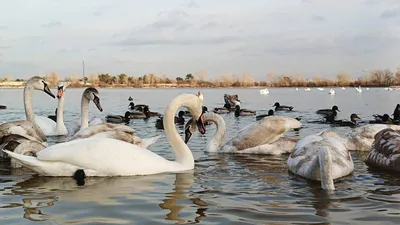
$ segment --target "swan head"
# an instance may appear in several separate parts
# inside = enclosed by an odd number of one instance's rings
[[[103,111],[102,107],[100,103],[99,93],[97,89],[92,87],[88,87],[84,92],[84,97],[88,99],[89,101],[91,100],[95,104],[99,111]]]
[[[62,97],[64,92],[65,92],[67,87],[68,87],[70,83],[68,82],[59,82],[57,89],[57,98],[60,99]]]
[[[46,82],[43,78],[38,76],[35,76],[31,78],[27,81],[27,85],[28,84],[36,90],[40,90],[43,91],[52,97],[55,98],[54,94],[53,94],[49,88],[48,84]]]
[[[339,112],[341,111],[337,108],[339,107],[335,105],[332,107],[332,111],[339,111]]]
[[[194,119],[192,118],[186,123],[185,128],[185,143],[187,144],[194,132],[195,134],[197,127],[197,125]]]

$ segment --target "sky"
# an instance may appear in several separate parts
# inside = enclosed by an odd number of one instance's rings
[[[7,75],[13,78],[24,78],[54,72],[58,72],[62,78],[75,73],[82,74],[82,58],[85,62],[85,74],[109,73],[114,75],[124,73],[130,76],[141,76],[147,73],[164,74],[170,77],[184,76],[188,73],[208,71],[208,78],[214,79],[223,74],[232,73],[239,74],[249,72],[257,79],[264,79],[268,73],[281,74],[301,74],[308,78],[318,74],[331,79],[341,72],[347,72],[355,78],[362,76],[364,70],[385,69],[395,70],[400,64],[400,0],[216,0],[84,0],[37,0],[0,0],[0,77]]]

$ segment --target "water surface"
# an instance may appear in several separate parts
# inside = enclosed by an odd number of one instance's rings
[[[322,191],[318,183],[307,181],[288,172],[286,164],[288,155],[276,156],[213,154],[203,152],[207,142],[215,133],[215,126],[208,126],[206,135],[195,134],[189,143],[196,161],[195,170],[183,173],[132,177],[88,178],[84,186],[77,186],[74,180],[67,178],[57,178],[37,177],[24,170],[18,169],[10,170],[7,164],[1,164],[0,177],[0,217],[3,224],[30,224],[34,223],[53,224],[173,224],[178,223],[191,224],[196,223],[207,224],[397,224],[400,220],[400,176],[396,174],[370,170],[363,162],[367,154],[354,152],[352,154],[355,165],[354,173],[337,181],[335,185],[337,189],[333,195],[329,195]],[[357,113],[362,119],[371,119],[374,113],[392,113],[400,95],[400,91],[386,91],[382,89],[371,89],[362,93],[356,93],[355,89],[336,90],[336,95],[330,96],[327,89],[323,91],[311,90],[270,89],[270,94],[265,96],[259,94],[259,89],[200,89],[204,94],[204,103],[210,110],[214,107],[223,107],[223,93],[238,94],[244,108],[257,110],[257,114],[266,113],[277,100],[282,104],[295,106],[295,112],[280,114],[294,117],[301,116],[304,128],[297,132],[291,131],[287,135],[300,137],[329,128],[333,129],[343,135],[351,128],[332,128],[328,125],[307,123],[308,120],[314,120],[319,118],[314,112],[321,108],[330,108],[335,104],[339,106],[341,119],[348,118],[351,113]],[[198,89],[99,89],[104,112],[99,112],[93,104],[90,105],[90,116],[103,117],[108,114],[118,114],[123,115],[127,108],[129,95],[133,97],[135,104],[149,104],[151,110],[163,113],[166,106],[171,99],[181,93],[196,93]],[[8,109],[0,111],[0,123],[25,118],[22,100],[22,89],[0,89],[0,104],[7,105]],[[140,137],[148,137],[162,134],[161,139],[149,149],[169,159],[173,160],[174,156],[162,130],[157,130],[154,125],[156,118],[146,120],[135,120],[130,123]],[[64,118],[68,128],[73,127],[80,116],[80,100],[83,89],[67,89]],[[58,102],[42,92],[35,92],[32,102],[36,115],[52,115]],[[227,125],[227,139],[233,136],[238,129],[254,121],[255,117],[245,117],[235,118],[233,114],[223,115]],[[50,145],[61,140],[58,138],[49,138]],[[178,131],[183,135],[183,126],[177,126]]]

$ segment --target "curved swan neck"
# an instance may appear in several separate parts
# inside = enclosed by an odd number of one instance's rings
[[[33,88],[28,81],[25,86],[24,91],[24,105],[26,117],[26,120],[31,122],[35,123],[34,114],[32,105],[31,100]]]
[[[181,95],[172,100],[166,109],[164,114],[163,123],[164,129],[168,140],[171,146],[175,153],[176,157],[175,161],[178,163],[183,165],[188,168],[194,168],[194,160],[193,155],[189,148],[185,143],[177,131],[174,123],[176,111],[181,107],[186,107],[191,110],[192,105],[195,101],[191,100],[190,95]]]
[[[83,95],[82,94],[81,105],[81,126],[80,128],[81,130],[87,128],[88,126],[88,115],[89,99],[88,99]]]
[[[321,185],[324,190],[330,191],[335,190],[332,174],[332,157],[330,152],[329,149],[325,148],[321,148],[318,153],[318,157],[321,176]]]
[[[213,113],[207,113],[205,114],[204,115],[204,122],[209,121],[210,121],[216,124],[216,131],[212,139],[208,142],[207,146],[207,150],[210,152],[216,152],[219,148],[224,138],[226,131],[226,126],[225,122],[221,116],[217,114]]]
[[[65,130],[66,128],[63,120],[63,116],[64,104],[65,96],[64,98],[65,93],[64,92],[58,102],[57,115],[56,121],[57,125],[56,126],[56,130],[60,132],[61,131]]]

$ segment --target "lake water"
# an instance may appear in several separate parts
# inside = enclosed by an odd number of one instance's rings
[[[177,174],[166,174],[132,177],[98,178],[87,178],[85,186],[79,186],[70,178],[51,178],[34,176],[21,169],[10,170],[7,165],[1,165],[0,178],[0,212],[1,224],[171,224],[179,223],[190,224],[384,224],[398,224],[400,220],[400,176],[379,171],[370,171],[363,161],[368,153],[352,153],[355,166],[354,173],[335,182],[336,190],[333,195],[326,195],[318,183],[308,181],[288,173],[286,163],[288,155],[276,156],[213,154],[203,152],[207,142],[214,134],[215,126],[206,126],[207,131],[206,135],[195,134],[189,143],[196,162],[194,171]],[[266,113],[277,100],[282,104],[295,106],[295,112],[280,114],[294,117],[301,116],[304,128],[297,132],[291,131],[288,135],[300,137],[329,128],[329,125],[307,123],[307,120],[319,119],[315,112],[319,108],[330,108],[335,104],[339,106],[341,118],[348,118],[351,113],[357,113],[362,119],[372,119],[372,114],[392,113],[400,97],[400,91],[388,91],[373,88],[360,94],[353,87],[345,90],[336,89],[336,95],[330,96],[327,89],[320,91],[316,89],[306,93],[303,89],[271,89],[269,95],[259,95],[259,89],[201,89],[204,95],[204,104],[210,109],[223,106],[223,93],[238,94],[244,108],[257,110],[257,114]],[[99,112],[92,103],[89,108],[91,116],[103,117],[108,114],[124,114],[127,108],[129,95],[138,104],[142,103],[149,104],[151,110],[164,113],[164,109],[171,99],[181,93],[196,93],[198,89],[99,89],[104,112]],[[0,105],[7,105],[8,109],[0,111],[0,122],[25,119],[22,98],[22,89],[0,89]],[[66,127],[71,127],[80,115],[80,100],[83,89],[68,89],[66,93],[65,114]],[[33,97],[33,103],[36,115],[52,115],[58,102],[42,92],[36,92]],[[165,132],[155,128],[155,117],[147,121],[141,120],[132,120],[130,126],[134,127],[140,137],[154,136]],[[233,114],[222,115],[227,124],[227,138],[232,137],[238,129],[254,121],[256,117],[245,117],[235,118]],[[174,156],[164,135],[149,149],[169,159],[173,160]],[[333,128],[340,134],[344,134],[352,128]],[[183,126],[177,126],[178,131],[183,135]],[[49,138],[51,144],[60,140]]]

